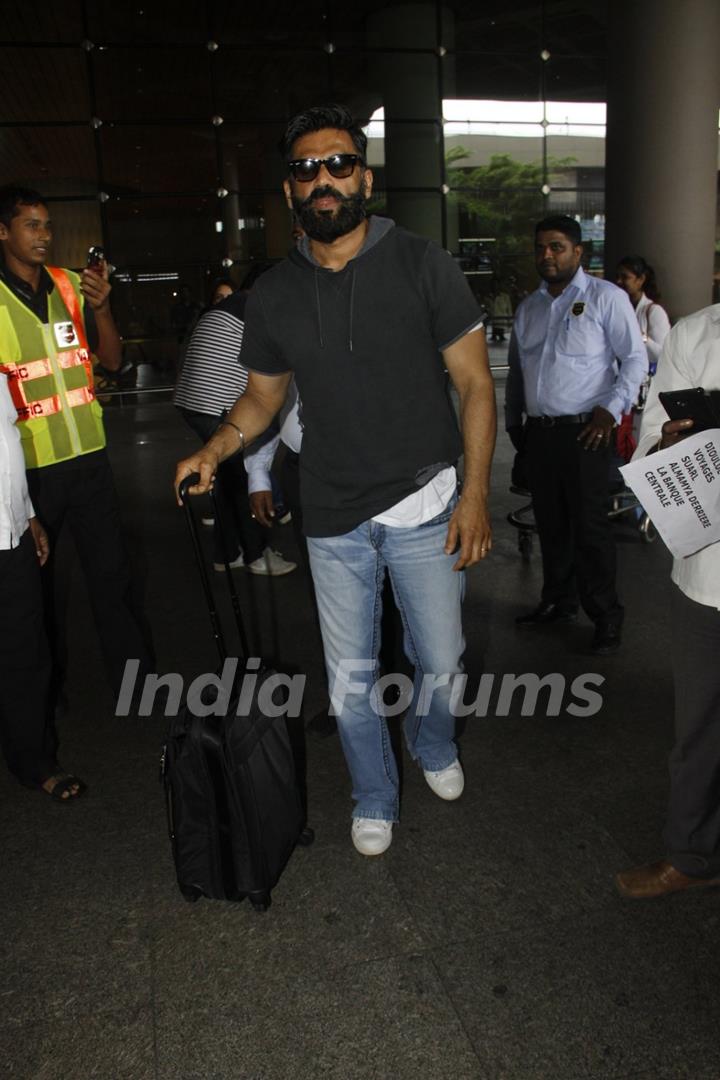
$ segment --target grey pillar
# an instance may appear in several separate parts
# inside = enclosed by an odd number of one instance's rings
[[[372,48],[414,48],[428,51],[415,53],[376,54],[370,59],[369,70],[381,94],[385,112],[385,180],[388,187],[426,187],[436,189],[430,192],[387,192],[387,213],[400,225],[442,243],[447,236],[445,197],[442,193],[444,143],[442,125],[442,102],[445,77],[442,66],[451,62],[437,50],[451,46],[452,18],[447,10],[441,8],[441,25],[438,27],[438,8],[432,3],[396,4],[373,13],[367,20],[367,43]]]
[[[606,274],[612,281],[618,259],[627,254],[641,254],[655,267],[666,306],[673,319],[711,304],[716,221],[718,130],[718,109],[720,102],[720,2],[710,0],[610,0],[610,14],[606,189]]]

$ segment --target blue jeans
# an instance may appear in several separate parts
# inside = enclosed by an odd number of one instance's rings
[[[404,628],[404,649],[416,672],[404,725],[406,744],[411,755],[425,770],[440,771],[458,758],[454,740],[455,720],[450,711],[451,677],[463,671],[461,660],[465,645],[461,625],[461,606],[464,593],[464,573],[451,570],[457,556],[444,554],[448,522],[457,501],[455,497],[440,515],[423,525],[406,529],[389,527],[368,520],[346,535],[307,539],[318,608],[330,691],[344,753],[353,782],[354,816],[397,821],[399,809],[397,768],[382,707],[374,686],[379,677],[378,663],[382,585],[387,568]]]

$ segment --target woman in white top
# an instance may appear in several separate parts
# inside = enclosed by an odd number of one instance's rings
[[[653,269],[642,256],[625,256],[619,263],[616,276],[616,284],[627,292],[635,310],[648,354],[650,376],[654,376],[664,340],[670,330],[670,322],[666,312],[659,302],[660,295]]]

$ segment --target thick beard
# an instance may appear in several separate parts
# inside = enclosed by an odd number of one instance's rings
[[[317,188],[305,201],[293,196],[293,205],[298,222],[308,237],[322,243],[329,243],[351,232],[366,219],[366,200],[362,190],[346,196],[329,186]],[[316,210],[313,205],[314,200],[330,194],[340,202],[336,210]]]

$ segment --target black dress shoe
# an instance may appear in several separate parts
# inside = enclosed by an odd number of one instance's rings
[[[557,623],[566,623],[574,621],[577,616],[577,610],[549,602],[541,602],[539,606],[532,612],[516,617],[515,621],[517,626],[529,628]]]
[[[621,626],[617,624],[607,624],[597,623],[591,648],[592,653],[596,655],[609,655],[619,650],[621,643]]]

